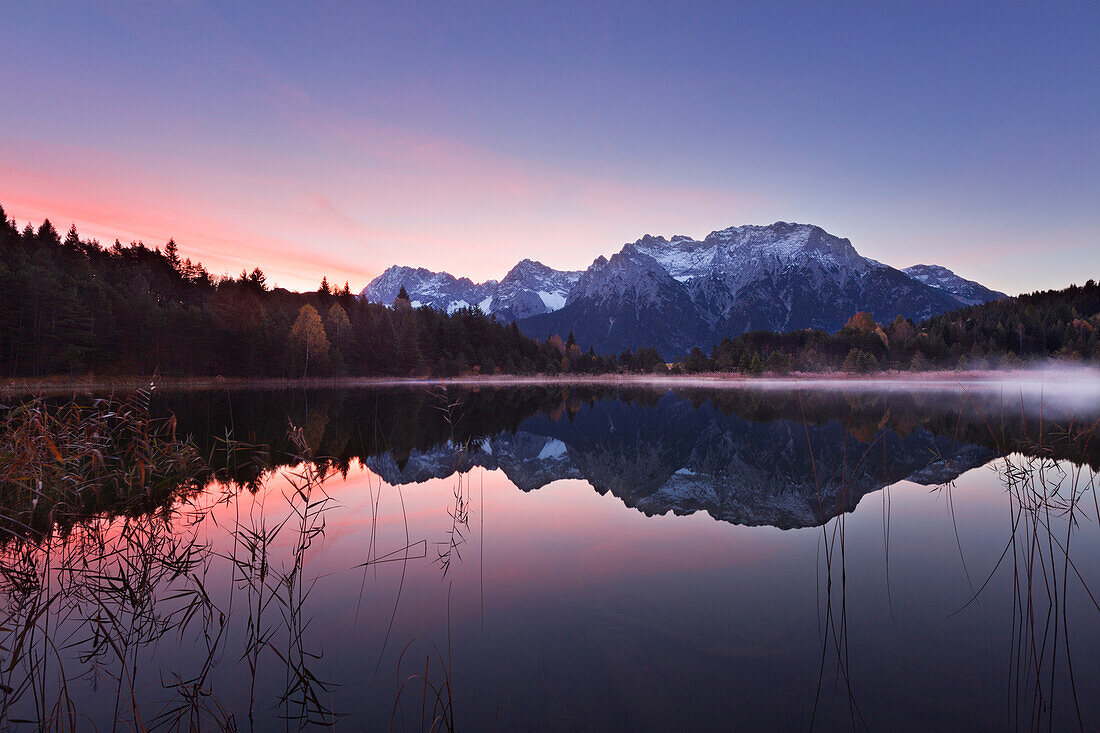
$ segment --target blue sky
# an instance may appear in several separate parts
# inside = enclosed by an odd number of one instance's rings
[[[498,277],[523,256],[576,269],[646,233],[702,235],[730,225],[781,220],[815,223],[851,240],[861,253],[899,267],[933,261],[1009,293],[1058,286],[1100,275],[1100,4],[839,3],[557,3],[236,3],[180,2],[36,3],[7,8],[0,32],[0,204],[21,223],[49,216],[62,229],[72,222],[89,235],[159,244],[173,235],[187,253],[221,273],[259,264],[281,285],[310,288],[323,274],[358,289],[390,263],[417,265],[483,278]]]

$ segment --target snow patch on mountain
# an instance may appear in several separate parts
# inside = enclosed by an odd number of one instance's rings
[[[537,460],[562,459],[566,457],[568,449],[564,443],[557,439],[549,439],[537,456]]]
[[[724,338],[755,330],[839,329],[856,311],[867,311],[883,323],[900,314],[916,321],[968,305],[1006,296],[936,265],[918,265],[902,271],[859,254],[850,241],[810,224],[779,222],[766,226],[748,225],[716,230],[700,241],[681,234],[667,238],[649,235],[627,244],[609,258],[600,255],[585,271],[559,271],[530,259],[521,260],[499,281],[478,282],[420,268],[392,267],[373,280],[361,294],[368,301],[391,304],[403,285],[414,302],[449,312],[474,304],[502,320],[517,321],[524,333],[537,338],[573,331],[578,341],[603,353],[653,346],[666,358],[675,358],[696,345],[707,348]]]
[[[568,294],[580,276],[580,272],[559,271],[532,260],[522,260],[500,281],[491,280],[477,284],[466,278],[457,278],[445,272],[436,272],[421,268],[392,266],[372,281],[360,294],[365,300],[390,305],[403,286],[415,308],[424,305],[451,313],[476,303],[483,312],[495,314],[506,320],[515,320],[533,315],[552,312],[564,306]]]
[[[537,294],[546,306],[548,311],[554,311],[564,307],[568,293],[559,291],[551,293],[544,291],[538,291]]]

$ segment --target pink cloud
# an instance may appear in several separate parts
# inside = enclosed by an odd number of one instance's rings
[[[193,140],[142,155],[0,138],[0,199],[10,215],[23,219],[51,218],[62,229],[75,222],[82,234],[105,241],[139,239],[156,246],[174,236],[184,255],[203,261],[215,274],[259,266],[283,286],[311,290],[324,274],[333,282],[351,281],[356,290],[390,264],[426,266],[480,279],[497,278],[522,257],[539,258],[554,266],[580,268],[643,233],[693,233],[691,225],[725,226],[760,204],[758,198],[744,193],[621,178],[522,160],[458,140],[375,124],[330,111],[318,112],[307,94],[289,83],[265,78],[264,87],[279,100],[293,129],[280,133],[279,143],[258,138],[250,150],[235,150],[216,140],[206,147]],[[284,137],[299,143],[286,149]]]

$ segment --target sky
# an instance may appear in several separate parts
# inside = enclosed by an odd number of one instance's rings
[[[480,280],[501,277],[522,257],[576,270],[646,234],[702,236],[728,225],[809,222],[850,240],[860,253],[898,267],[935,262],[1009,294],[1068,285],[1100,273],[1100,3],[807,3],[215,2],[206,0],[69,2],[5,3],[0,31],[0,206],[21,225],[48,217],[62,232],[74,223],[84,237],[161,245],[173,236],[182,252],[220,275],[260,266],[276,284],[314,290],[323,275],[356,291],[391,264],[429,267]]]

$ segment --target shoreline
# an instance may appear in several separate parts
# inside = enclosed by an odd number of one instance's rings
[[[153,377],[147,376],[11,378],[0,383],[0,396],[79,393],[108,393],[146,388],[169,391],[336,389],[425,387],[439,385],[473,387],[512,387],[560,385],[626,387],[761,389],[788,389],[793,387],[880,388],[903,384],[908,388],[936,388],[972,384],[1027,384],[1046,383],[1061,384],[1100,380],[1100,373],[1084,367],[1071,368],[1018,370],[932,371],[923,372],[891,371],[866,374],[838,372],[794,372],[784,375],[747,376],[737,373],[705,373],[686,375],[605,374],[601,375],[476,375],[445,378],[419,377],[324,377],[291,379],[275,378],[177,377]]]

